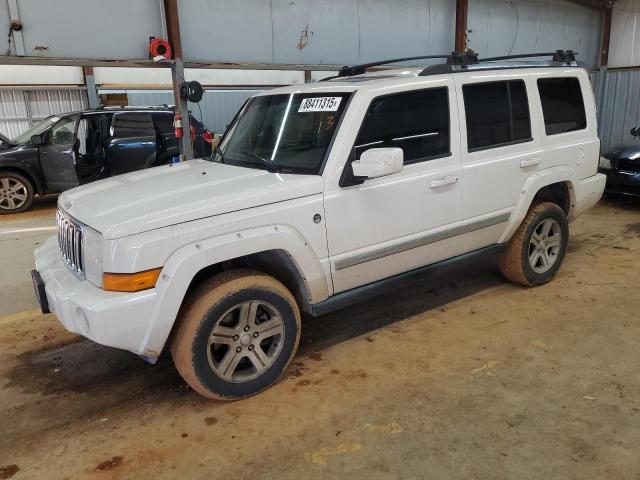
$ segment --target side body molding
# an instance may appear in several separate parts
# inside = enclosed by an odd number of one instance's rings
[[[499,243],[507,242],[515,233],[526,215],[533,200],[538,191],[543,188],[554,183],[567,182],[571,199],[570,203],[571,207],[568,220],[572,220],[572,213],[575,203],[575,193],[573,185],[574,170],[564,165],[541,170],[533,174],[525,181],[518,201],[512,213],[508,224],[504,232],[500,238]]]
[[[166,262],[156,285],[157,302],[139,351],[152,357],[159,355],[165,345],[178,314],[181,305],[191,281],[200,270],[214,264],[252,254],[273,250],[280,250],[288,253],[301,275],[311,304],[326,300],[330,294],[325,273],[316,254],[298,231],[286,225],[270,225],[217,236],[182,247],[173,253]]]

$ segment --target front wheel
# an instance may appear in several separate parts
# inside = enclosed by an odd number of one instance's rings
[[[237,270],[220,273],[199,287],[187,299],[178,320],[179,324],[172,340],[171,351],[175,366],[185,381],[197,392],[209,398],[224,400],[236,400],[256,394],[272,385],[280,379],[296,352],[300,335],[300,314],[296,301],[288,289],[277,280],[263,273],[247,270]]]
[[[33,201],[35,193],[33,185],[27,178],[20,174],[10,171],[2,171],[0,174],[0,214],[20,213],[29,209]]]
[[[520,226],[508,244],[506,251],[502,254],[499,265],[501,271],[506,278],[516,283],[527,286],[541,285],[550,281],[558,271],[565,255],[569,236],[568,222],[565,212],[556,204],[549,202],[543,202],[531,208]]]

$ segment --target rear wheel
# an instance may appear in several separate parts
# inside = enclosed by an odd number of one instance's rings
[[[171,351],[176,368],[187,383],[200,394],[210,398],[226,400],[236,400],[256,394],[272,385],[280,379],[296,352],[300,334],[300,313],[294,297],[285,286],[270,276],[255,271],[238,270],[221,273],[203,284],[190,295],[178,319],[179,323],[172,342]]]
[[[564,211],[556,204],[549,202],[545,202],[533,206],[510,241],[500,260],[499,266],[501,271],[506,278],[514,282],[527,286],[541,285],[550,281],[558,271],[565,255],[569,236],[568,222]]]
[[[0,214],[7,214],[23,212],[30,208],[35,194],[34,188],[31,182],[24,175],[10,171],[2,171],[0,174]]]

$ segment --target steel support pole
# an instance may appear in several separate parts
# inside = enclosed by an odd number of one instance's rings
[[[13,39],[13,43],[15,50],[16,56],[25,56],[25,50],[23,37],[22,30],[15,31],[10,29],[9,34]],[[10,20],[13,21],[20,21],[20,18],[17,0],[8,0],[8,5]]]
[[[459,52],[463,52],[467,50],[468,12],[468,0],[456,0],[456,14],[455,37],[455,51]]]
[[[601,56],[600,67],[607,67],[608,65],[610,43],[612,23],[612,7],[609,7],[604,10],[604,15],[602,31],[602,41]]]
[[[94,76],[93,67],[85,66],[83,70],[85,85],[87,89],[87,93],[89,108],[97,108],[100,106],[100,102]]]
[[[190,119],[187,100],[182,98],[180,94],[180,85],[185,81],[183,57],[181,42],[177,0],[164,0],[166,23],[168,37],[168,41],[172,48],[175,62],[172,68],[172,81],[176,114],[182,116],[183,130],[184,134],[179,143],[181,155],[181,160],[188,160],[193,158],[193,151],[190,128]]]

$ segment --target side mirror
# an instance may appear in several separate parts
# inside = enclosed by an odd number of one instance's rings
[[[43,144],[43,139],[42,135],[32,135],[30,139],[30,143],[34,146],[39,146]]]
[[[640,137],[640,126],[636,127],[635,127],[630,130],[630,134],[635,137]]]
[[[354,176],[362,178],[376,178],[391,175],[402,171],[403,165],[403,150],[400,148],[372,148],[362,153],[359,160],[352,161],[351,166]]]

